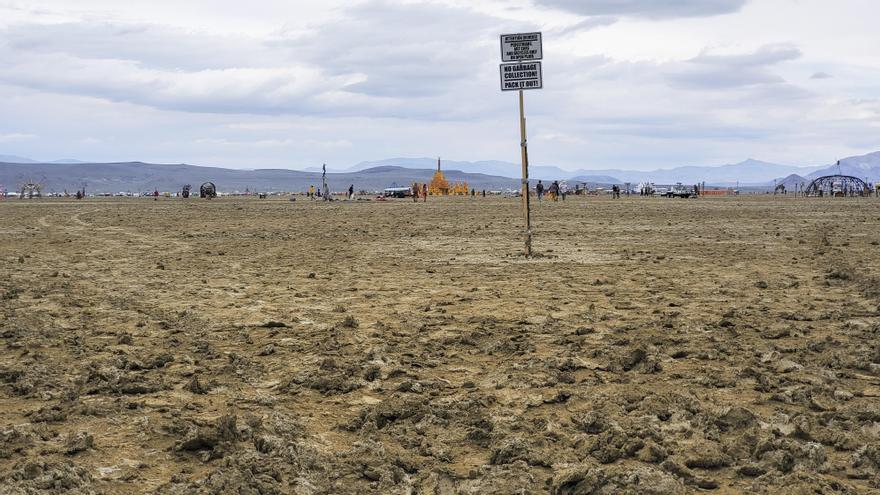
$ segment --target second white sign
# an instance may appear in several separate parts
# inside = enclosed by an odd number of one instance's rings
[[[510,91],[543,89],[542,70],[541,62],[523,62],[519,63],[500,64],[501,91]]]

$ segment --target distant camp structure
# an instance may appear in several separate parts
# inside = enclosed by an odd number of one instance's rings
[[[451,190],[450,189],[450,194],[456,196],[466,196],[469,194],[470,190],[467,182],[454,183]]]
[[[845,197],[868,196],[871,194],[870,188],[866,182],[856,177],[843,175],[830,175],[817,178],[808,185],[805,192],[806,197]]]
[[[189,184],[187,184],[183,186],[181,193],[181,195],[184,199],[189,198],[191,191],[192,186]]]
[[[810,197],[843,197],[870,196],[871,192],[870,186],[864,181],[856,177],[843,174],[841,168],[841,160],[837,161],[838,174],[819,177],[814,180],[809,184],[804,192],[805,196]]]
[[[413,196],[413,191],[411,187],[403,187],[399,186],[395,181],[390,186],[385,188],[383,191],[383,196],[387,198],[404,198]]]
[[[212,182],[206,182],[201,185],[200,190],[200,197],[210,199],[216,198],[217,194],[216,187]]]
[[[441,161],[438,157],[437,169],[428,187],[429,194],[435,196],[461,195],[465,196],[469,194],[470,189],[467,182],[454,183],[451,187],[441,170]]]
[[[42,196],[42,185],[38,183],[30,182],[22,184],[19,199],[29,199]]]

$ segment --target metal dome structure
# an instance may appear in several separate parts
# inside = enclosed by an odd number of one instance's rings
[[[864,181],[856,177],[844,175],[830,175],[817,178],[808,185],[805,191],[805,195],[809,197],[821,197],[825,196],[834,197],[843,197],[866,196],[870,195],[869,185]]]
[[[21,185],[21,190],[20,194],[19,199],[29,199],[42,197],[42,185],[31,181]]]
[[[203,198],[212,199],[216,197],[217,193],[215,185],[211,182],[206,182],[200,186],[200,197]]]

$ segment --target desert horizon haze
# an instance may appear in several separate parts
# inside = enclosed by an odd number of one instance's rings
[[[232,169],[184,164],[155,164],[140,162],[89,163],[73,159],[62,159],[43,163],[25,157],[0,155],[0,189],[13,189],[24,183],[38,182],[49,192],[73,191],[87,185],[90,191],[106,193],[151,191],[156,190],[178,192],[183,185],[211,181],[216,183],[222,192],[243,191],[303,191],[321,182],[321,167],[312,167]],[[864,155],[844,158],[838,164],[808,167],[796,167],[749,159],[738,163],[718,166],[689,166],[647,171],[612,169],[587,170],[583,169],[565,171],[558,167],[530,166],[530,177],[535,180],[567,180],[573,184],[584,183],[594,186],[630,183],[632,187],[641,182],[664,184],[684,183],[726,187],[739,186],[760,190],[772,190],[778,182],[792,188],[820,176],[841,173],[863,179],[871,183],[880,182],[880,151]],[[409,184],[429,181],[434,173],[437,158],[397,158],[360,163],[344,169],[327,169],[331,188],[346,188],[351,185],[366,191],[379,191],[393,184]],[[467,182],[475,189],[506,190],[518,187],[520,164],[497,161],[472,162],[447,160],[441,165],[450,180]]]
[[[137,2],[33,0],[0,3],[0,114],[14,117],[0,120],[0,149],[7,154],[43,157],[74,157],[88,162],[135,161],[206,164],[234,168],[289,168],[291,163],[351,164],[397,156],[440,156],[452,160],[517,160],[516,97],[497,91],[498,35],[505,32],[544,31],[545,90],[528,95],[531,153],[535,161],[571,171],[580,168],[650,169],[692,164],[735,163],[750,155],[772,163],[818,165],[880,148],[876,83],[880,74],[880,35],[874,25],[880,6],[869,0],[793,0],[759,1],[733,0],[601,1],[523,0],[478,2],[381,0],[306,2],[263,0],[242,4],[204,0],[182,3],[168,0]]]

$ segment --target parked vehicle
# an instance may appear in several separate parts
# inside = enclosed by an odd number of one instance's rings
[[[693,190],[690,188],[685,186],[681,183],[677,183],[670,188],[666,193],[666,197],[671,198],[677,197],[682,198],[690,198],[693,194]]]

